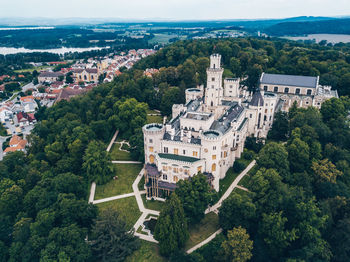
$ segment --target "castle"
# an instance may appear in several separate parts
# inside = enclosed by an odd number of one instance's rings
[[[223,69],[221,65],[221,56],[213,53],[210,57],[210,65],[207,71],[207,82],[206,87],[186,89],[186,105],[180,104],[173,105],[172,112],[172,119],[165,124],[148,124],[143,127],[145,159],[145,179],[148,198],[163,198],[170,194],[176,187],[176,183],[182,179],[187,179],[201,172],[206,176],[208,181],[215,190],[219,190],[220,179],[224,178],[227,171],[242,154],[246,137],[252,135],[256,137],[266,137],[268,131],[271,127],[276,110],[288,110],[291,104],[295,101],[301,106],[313,106],[320,107],[323,101],[332,97],[338,97],[337,93],[329,87],[319,86],[318,77],[312,77],[262,74],[259,83],[259,91],[252,95],[244,87],[240,87],[240,78],[228,78],[222,81]]]

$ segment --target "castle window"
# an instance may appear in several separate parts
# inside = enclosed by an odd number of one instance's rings
[[[309,89],[307,91],[307,95],[311,95],[312,91],[313,90]]]
[[[163,171],[167,171],[168,170],[167,166],[163,166]]]
[[[264,116],[264,121],[268,120],[267,119],[267,116],[265,114]]]
[[[174,173],[178,173],[178,171],[179,171],[177,167],[174,167],[173,170]]]
[[[300,94],[300,89],[298,87],[295,92],[295,94]]]
[[[216,170],[216,164],[214,164],[216,163],[212,164],[212,172],[215,172]]]
[[[149,151],[152,152],[153,152],[153,147],[149,147]]]
[[[267,111],[269,110],[265,109],[265,113],[267,113]]]
[[[264,91],[267,91],[268,90],[268,86],[264,86]]]
[[[212,155],[212,160],[215,160],[216,159],[216,155]]]
[[[215,80],[214,76],[211,80],[214,82]]]
[[[274,92],[278,92],[278,87],[276,85],[274,88]]]
[[[250,118],[252,118],[252,114],[250,114]]]
[[[227,151],[224,151],[224,156],[226,159],[227,155]]]
[[[167,180],[167,175],[165,174],[163,174],[163,180]]]
[[[174,175],[173,180],[176,184],[178,182],[178,178],[179,177],[175,176]]]
[[[194,157],[198,157],[198,152],[197,151],[193,151],[193,155]]]
[[[213,146],[213,150],[216,150],[216,146]]]
[[[183,150],[183,155],[187,154],[186,153],[186,150]]]
[[[153,140],[151,139],[149,139],[149,143],[153,143]]]
[[[289,88],[286,87],[284,90],[284,93],[288,93],[289,92]]]
[[[177,155],[178,155],[178,149],[176,148],[174,148],[174,154]]]
[[[198,166],[200,167],[197,167],[197,172],[201,172],[202,170],[202,166]]]
[[[168,147],[164,147],[164,153],[168,153]]]

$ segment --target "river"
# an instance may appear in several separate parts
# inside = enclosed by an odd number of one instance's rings
[[[288,36],[282,37],[291,40],[314,40],[318,43],[323,40],[327,40],[328,43],[332,43],[334,44],[339,43],[341,42],[346,43],[350,42],[350,35],[338,34],[310,34],[306,36],[298,36],[294,37]]]
[[[32,49],[20,48],[4,47],[0,47],[0,55],[4,55],[22,53],[42,52],[44,52],[53,53],[62,55],[66,53],[73,52],[82,52],[96,50],[100,50],[105,49],[100,47],[80,48],[69,48],[65,47],[53,49]],[[104,48],[108,48],[110,47],[106,47]]]

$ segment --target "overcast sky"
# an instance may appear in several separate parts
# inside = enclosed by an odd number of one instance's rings
[[[275,18],[301,16],[333,16],[350,15],[350,0],[0,0],[0,17],[47,17],[52,18],[75,17],[100,18],[147,19],[172,19],[185,20],[199,19],[203,20],[214,19],[268,18]]]

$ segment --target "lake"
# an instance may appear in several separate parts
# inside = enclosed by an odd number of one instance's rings
[[[4,55],[22,53],[42,52],[54,53],[57,54],[62,55],[66,53],[73,52],[82,52],[96,50],[100,50],[105,49],[100,47],[82,48],[67,48],[65,47],[53,49],[32,49],[20,48],[4,47],[0,47],[0,55]],[[110,47],[106,47],[104,48],[108,48]]]
[[[346,43],[350,42],[350,35],[336,34],[310,34],[306,36],[301,36],[293,37],[289,36],[281,37],[291,40],[296,40],[294,41],[301,40],[314,40],[318,43],[323,40],[327,40],[328,43],[333,43],[333,44],[341,42]]]

